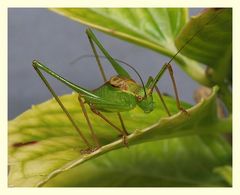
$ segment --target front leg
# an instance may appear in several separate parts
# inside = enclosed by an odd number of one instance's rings
[[[174,91],[176,99],[177,107],[180,111],[187,115],[189,115],[189,113],[181,106],[180,101],[178,95],[177,87],[176,84],[173,71],[171,64],[168,63],[167,66],[168,71],[172,81]]]

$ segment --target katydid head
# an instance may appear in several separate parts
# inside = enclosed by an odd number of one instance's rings
[[[148,113],[152,112],[154,108],[154,104],[152,94],[145,96],[140,99],[140,97],[137,102],[137,103],[140,108],[146,113]]]

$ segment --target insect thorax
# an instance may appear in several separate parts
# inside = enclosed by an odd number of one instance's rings
[[[112,86],[120,89],[121,91],[132,94],[133,95],[138,99],[141,99],[144,95],[142,86],[141,86],[135,81],[133,79],[121,77],[122,76],[116,75],[118,76],[112,76],[109,81],[109,82]]]

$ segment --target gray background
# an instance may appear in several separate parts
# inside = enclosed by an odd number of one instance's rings
[[[8,11],[8,113],[9,119],[12,119],[35,104],[42,102],[50,98],[51,94],[43,84],[32,67],[31,63],[33,59],[38,59],[49,67],[61,75],[79,85],[88,89],[93,89],[101,85],[103,82],[94,58],[86,58],[71,66],[70,62],[82,55],[92,53],[89,43],[85,34],[86,26],[79,24],[64,17],[51,12],[46,9],[34,8],[10,8]],[[142,76],[145,83],[149,75],[155,76],[163,63],[167,62],[169,58],[163,56],[150,50],[143,48],[95,31],[97,36],[113,57],[120,59],[135,66]],[[193,103],[192,95],[198,84],[189,77],[173,63],[174,72],[181,100]],[[162,91],[173,94],[172,86],[168,75],[166,73],[158,85]],[[67,87],[55,80],[47,77],[54,89],[59,95],[71,92]],[[104,67],[106,67],[108,77],[115,74],[111,67],[106,62]],[[195,14],[201,9],[191,9],[190,14]],[[132,78],[137,78],[134,73]]]

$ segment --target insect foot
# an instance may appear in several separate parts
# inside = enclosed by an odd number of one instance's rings
[[[188,116],[190,116],[190,115],[184,108],[180,107],[179,110],[180,108],[181,112]]]
[[[127,134],[120,134],[119,133],[118,138],[122,137],[122,143],[128,148],[129,148],[128,141],[128,140],[127,136],[130,135],[129,133]]]
[[[127,135],[124,135],[122,136],[123,140],[123,144],[128,148],[129,148],[128,142]]]

